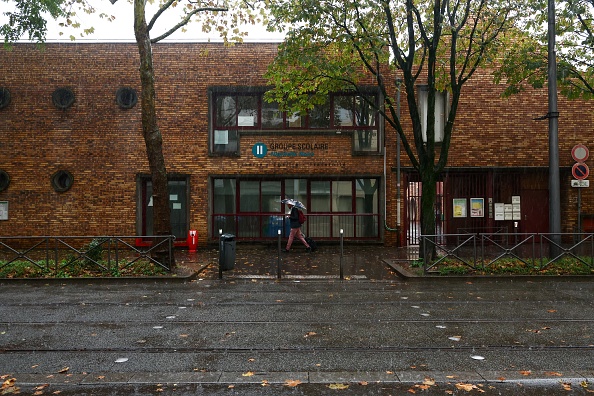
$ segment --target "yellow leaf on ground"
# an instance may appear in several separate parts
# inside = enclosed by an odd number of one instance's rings
[[[242,374],[243,377],[249,377],[254,375],[254,373],[250,371],[247,372]]]
[[[435,381],[434,379],[429,377],[425,377],[424,381],[423,382],[424,385],[427,385],[431,386],[435,385]]]
[[[330,389],[341,390],[347,389],[349,386],[348,384],[336,383],[328,385],[328,386]]]
[[[523,370],[518,372],[521,373],[519,374],[526,376],[527,376],[531,375],[531,371],[529,370]]]
[[[457,389],[468,391],[473,391],[471,390],[476,389],[476,386],[472,384],[460,383],[455,384],[455,385]]]
[[[291,387],[295,387],[302,383],[300,380],[286,380],[284,384],[286,386]]]
[[[60,373],[65,373],[69,371],[69,367],[65,367],[59,371],[57,372]]]

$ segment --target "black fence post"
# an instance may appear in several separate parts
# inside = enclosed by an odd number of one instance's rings
[[[222,236],[223,230],[221,229],[219,229],[219,279],[222,279],[223,275],[222,263],[223,259],[223,248],[224,250],[223,244],[223,240]]]
[[[343,255],[344,257],[343,250],[343,240],[344,230],[342,229],[340,229],[340,261],[339,274],[340,280],[343,280],[344,279],[343,260]]]
[[[278,236],[278,249],[277,268],[277,279],[280,280],[281,278],[281,231],[280,228],[277,232]]]

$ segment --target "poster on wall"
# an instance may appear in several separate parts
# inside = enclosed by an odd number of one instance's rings
[[[454,198],[453,201],[453,217],[456,218],[462,218],[467,217],[467,205],[466,200],[465,198],[459,199],[461,198]]]
[[[217,145],[224,145],[228,144],[228,130],[215,130],[214,137],[214,144]]]
[[[8,220],[8,201],[0,201],[0,220]]]
[[[484,199],[482,198],[470,198],[471,212],[471,217],[484,217]]]
[[[501,221],[505,219],[504,214],[504,203],[495,203],[495,220],[497,221]]]

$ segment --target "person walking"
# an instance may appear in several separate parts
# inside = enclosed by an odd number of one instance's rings
[[[306,248],[306,252],[311,252],[311,248],[306,241],[301,231],[301,227],[302,223],[300,222],[299,209],[295,206],[295,202],[291,200],[287,200],[287,204],[290,210],[289,218],[291,230],[289,235],[288,240],[286,247],[284,251],[287,253],[289,252],[294,239],[296,237],[303,243]]]

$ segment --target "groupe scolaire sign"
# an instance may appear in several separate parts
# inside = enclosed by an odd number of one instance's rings
[[[278,157],[314,157],[317,151],[326,151],[330,148],[328,143],[291,142],[266,144],[259,141],[252,146],[252,152],[255,157],[259,158],[263,158],[267,156]]]

